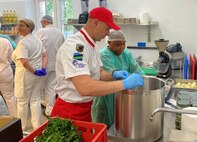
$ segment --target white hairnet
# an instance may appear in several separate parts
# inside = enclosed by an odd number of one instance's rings
[[[50,15],[46,15],[42,17],[41,20],[42,22],[42,20],[46,20],[48,23],[53,24],[53,19]]]
[[[24,23],[33,31],[35,29],[35,25],[33,21],[31,19],[25,18],[20,20],[19,21],[19,22],[23,22]]]
[[[123,32],[120,30],[116,31],[118,30],[111,30],[108,36],[107,37],[107,41],[126,41],[126,39]]]

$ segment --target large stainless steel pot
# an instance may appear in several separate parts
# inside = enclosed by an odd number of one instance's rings
[[[165,89],[167,85],[166,81],[163,80],[155,77],[147,76],[143,76],[144,80],[144,87],[140,87],[135,89],[136,90],[127,90],[121,91],[116,93],[115,98],[115,134],[120,137],[128,138],[134,140],[142,142],[143,141],[156,141],[162,136],[163,132],[163,113],[159,113],[155,115],[153,120],[151,122],[150,117],[152,113],[156,108],[160,108],[164,106],[165,98]]]

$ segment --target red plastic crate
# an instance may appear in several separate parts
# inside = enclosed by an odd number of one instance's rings
[[[82,136],[83,142],[107,142],[107,126],[104,124],[89,122],[80,121],[76,120],[72,120],[74,127],[75,125],[78,129],[78,131],[82,131]],[[34,142],[34,138],[37,136],[39,136],[43,133],[42,132],[48,123],[50,121],[47,121],[44,123],[38,128],[22,139],[18,142]]]

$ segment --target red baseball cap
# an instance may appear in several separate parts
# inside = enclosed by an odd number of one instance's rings
[[[114,23],[113,18],[111,11],[110,11],[107,9],[103,7],[98,7],[93,9],[92,9],[89,14],[89,18],[96,19],[97,19],[105,23],[111,28],[115,30],[120,30],[120,27]]]

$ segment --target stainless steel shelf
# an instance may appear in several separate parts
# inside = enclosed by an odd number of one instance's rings
[[[152,21],[152,22],[148,24],[144,24],[132,23],[115,23],[118,24],[120,26],[153,26],[158,25],[158,22],[154,21]],[[77,30],[78,29],[84,26],[86,24],[79,24],[77,19],[69,19],[67,24],[64,24],[65,26],[70,25],[74,26]]]
[[[144,47],[132,46],[127,46],[127,48],[132,49],[151,49],[158,50],[157,47]]]
[[[145,24],[131,23],[115,23],[118,24],[120,26],[144,26],[148,27],[147,37],[147,41],[150,42],[151,42],[151,26],[155,26],[158,25],[158,22],[154,21],[150,22],[152,23]],[[85,24],[81,24],[77,23],[79,21],[76,19],[69,19],[68,22],[68,24],[64,24],[64,26],[71,25],[78,30],[79,30],[83,27],[84,27]]]
[[[134,25],[139,26],[153,26],[158,25],[158,22],[154,21],[148,24],[144,24],[132,23],[115,23],[121,26],[124,25],[122,26],[126,25],[130,26]]]

